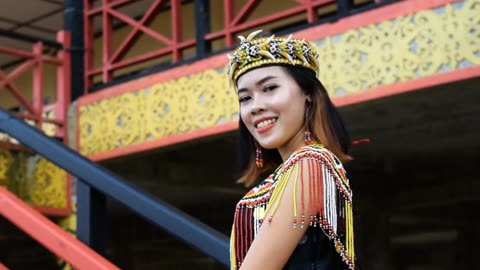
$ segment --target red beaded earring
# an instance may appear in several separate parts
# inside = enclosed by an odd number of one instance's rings
[[[304,140],[306,145],[310,145],[313,141],[311,137],[311,135],[310,131],[306,130],[308,131],[305,131],[305,136]]]
[[[256,151],[256,164],[258,168],[262,168],[263,166],[263,162],[261,146],[255,141]]]

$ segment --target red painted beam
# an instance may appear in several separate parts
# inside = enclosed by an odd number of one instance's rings
[[[49,250],[66,261],[76,269],[83,270],[99,269],[103,270],[112,269],[120,269],[92,250],[84,244],[60,228],[54,223],[33,209],[15,196],[3,187],[0,187],[0,215],[2,215]]]
[[[36,121],[43,121],[41,122],[47,123],[54,124],[58,126],[63,126],[64,124],[64,122],[58,119],[54,119],[46,118],[42,117],[41,114],[37,114],[21,113],[17,113],[14,115],[18,117],[18,118],[31,120]]]
[[[7,75],[4,79],[4,80],[0,82],[0,89],[4,87],[12,81],[13,81],[18,77],[32,68],[36,63],[35,62],[37,61],[33,60],[30,60],[25,62],[19,66],[14,70]]]
[[[37,58],[37,54],[30,52],[21,50],[9,48],[0,46],[0,53],[2,54],[6,54],[19,57],[28,59],[32,59]],[[46,62],[46,63],[55,64],[60,64],[62,63],[58,59],[43,55],[41,56],[42,60]]]
[[[37,113],[36,112],[34,108],[30,102],[23,94],[20,89],[16,86],[10,77],[10,75],[5,75],[0,69],[0,80],[0,91],[2,90],[1,88],[4,87],[20,102],[20,104],[24,106],[27,111],[33,114]]]
[[[234,33],[249,29],[277,20],[287,17],[302,13],[306,10],[304,6],[297,6],[297,7],[282,11],[269,16],[264,17],[256,20],[249,21],[240,25],[225,27],[225,29],[220,31],[214,32],[206,35],[205,38],[207,40],[214,40],[226,36],[228,41],[229,36],[233,38]],[[231,44],[226,43],[229,45],[233,45],[235,41],[231,40]]]
[[[121,59],[135,43],[138,39],[140,35],[140,26],[144,26],[149,25],[156,15],[160,10],[162,4],[162,0],[156,0],[149,8],[142,18],[133,28],[128,35],[118,47],[115,52],[109,60],[110,64],[114,62],[118,59]]]
[[[27,152],[32,152],[30,149],[22,145],[5,141],[0,141],[0,148],[3,149],[18,151]]]
[[[23,58],[35,58],[35,54],[34,54],[30,52],[14,49],[0,46],[0,53],[5,54],[6,54]]]
[[[239,12],[239,13],[230,23],[231,26],[235,26],[244,22],[256,7],[260,4],[261,0],[248,0],[248,1],[242,8]]]
[[[471,67],[465,68],[449,72],[437,74],[430,76],[402,82],[390,85],[386,85],[352,94],[340,97],[336,97],[332,98],[332,102],[337,106],[344,106],[390,96],[420,90],[438,85],[445,84],[456,81],[466,80],[471,78],[480,77],[480,66],[475,66]]]
[[[432,9],[459,1],[460,0],[409,0],[407,1],[401,1],[354,15],[347,17],[335,22],[323,24],[300,31],[295,33],[295,36],[300,36],[305,38],[308,40],[315,40],[329,36],[337,35],[346,32],[346,31],[356,29],[370,25],[379,23],[394,19],[401,16],[406,16],[422,10]]]
[[[335,0],[304,0],[306,1],[310,1],[313,7],[317,7],[328,4],[334,3],[337,1]]]
[[[198,73],[210,69],[214,69],[225,66],[227,62],[227,57],[223,54],[222,54],[194,62],[195,63],[175,67],[158,73],[152,74],[123,83],[115,85],[94,93],[80,97],[77,101],[77,108],[83,106],[102,100],[114,97],[126,93],[132,92],[139,89],[150,87],[154,84],[169,81],[186,76]]]
[[[125,156],[130,154],[137,153],[148,150],[152,149],[156,149],[180,143],[199,139],[227,132],[234,131],[238,128],[238,121],[232,121],[225,124],[199,129],[194,130],[189,132],[172,135],[162,138],[155,140],[147,141],[140,143],[96,154],[89,155],[88,157],[93,161],[99,161],[121,156]]]
[[[60,217],[65,217],[71,214],[72,213],[71,206],[70,207],[68,206],[64,208],[43,207],[41,206],[33,206],[33,210],[34,209],[45,215],[53,217],[53,216]],[[69,198],[67,202],[70,202],[70,198]],[[67,192],[67,194],[71,195],[71,194]],[[68,186],[70,183],[71,182],[68,182]]]
[[[84,0],[84,9],[86,10],[85,15],[89,17],[91,17],[95,15],[98,15],[102,13],[103,9],[102,7],[92,8],[90,2],[93,0]],[[129,4],[133,2],[132,0],[119,0],[115,1],[112,1],[108,3],[111,8],[118,8]]]
[[[173,52],[174,48],[172,47],[165,48],[141,55],[137,57],[133,57],[126,60],[120,61],[111,65],[109,69],[119,69],[131,65],[152,59],[159,56],[166,55]],[[181,49],[193,46],[197,42],[193,39],[191,40],[185,41],[181,43],[176,47],[179,49]],[[91,70],[87,72],[88,76],[92,76],[94,75],[101,74],[102,70],[101,68],[96,68],[98,69]]]
[[[138,27],[143,32],[160,41],[168,45],[172,45],[172,41],[163,35],[145,26],[138,23],[138,22],[131,18],[115,10],[114,10],[107,7],[105,9],[107,10],[110,15],[115,17],[125,23],[133,27]],[[107,29],[103,29],[104,31]]]

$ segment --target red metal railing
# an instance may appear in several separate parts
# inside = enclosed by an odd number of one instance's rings
[[[0,91],[8,91],[18,102],[22,110],[16,115],[23,119],[32,120],[37,127],[41,129],[44,123],[50,123],[56,125],[56,137],[65,138],[66,126],[67,107],[70,101],[70,61],[69,52],[64,49],[58,51],[56,57],[47,56],[43,53],[44,47],[40,41],[33,45],[32,51],[25,51],[17,49],[4,47],[0,46],[0,53],[22,58],[23,62],[8,72],[0,69]],[[45,64],[52,64],[56,66],[56,78],[50,78],[56,81],[57,87],[56,91],[55,118],[44,117],[45,108],[43,95],[44,91],[43,87],[43,83],[46,78],[45,69]],[[27,97],[24,93],[29,92],[24,89],[20,89],[16,84],[16,80],[23,74],[32,71],[32,98]],[[57,33],[57,40],[66,48],[70,48],[70,35],[64,31]]]
[[[174,62],[182,60],[181,50],[195,46],[195,40],[182,41],[182,23],[181,0],[170,0],[171,12],[171,36],[170,38],[150,28],[149,25],[167,1],[163,0],[155,0],[144,14],[141,19],[137,21],[116,10],[121,7],[134,2],[133,0],[102,0],[101,6],[97,7],[93,7],[91,0],[84,0],[85,16],[85,45],[87,52],[85,60],[86,72],[86,82],[85,84],[87,88],[92,85],[94,76],[102,73],[102,82],[108,82],[112,80],[113,71],[132,65],[144,62],[160,56],[171,55]],[[166,45],[166,47],[151,52],[147,52],[139,56],[124,60],[121,60],[130,49],[142,33],[148,35]],[[94,52],[92,51],[94,39],[93,21],[95,16],[102,16],[102,63],[100,67],[94,68]],[[132,27],[132,29],[118,47],[114,51],[112,46],[113,42],[113,19],[118,20]]]
[[[0,91],[7,91],[14,99],[19,104],[14,104],[20,108],[15,114],[19,117],[31,123],[40,129],[46,128],[45,123],[53,124],[55,131],[53,135],[66,141],[67,137],[66,135],[67,109],[70,102],[70,71],[71,65],[70,54],[68,50],[70,46],[70,34],[66,32],[62,31],[57,34],[57,41],[63,45],[63,49],[59,49],[55,57],[49,56],[44,53],[44,45],[40,42],[35,43],[31,51],[27,51],[0,46],[0,53],[21,58],[20,63],[7,71],[0,69]],[[67,206],[63,208],[37,207],[37,209],[43,213],[53,215],[66,215],[70,213],[71,209],[70,196],[70,180],[67,176],[67,190],[66,195]],[[48,80],[56,83],[56,100],[52,103],[48,104],[44,104],[44,82]],[[20,144],[3,134],[0,134],[0,148],[4,148],[13,150],[30,151]],[[21,89],[17,85],[22,78],[22,74],[27,74],[30,72],[32,76],[31,89]],[[52,66],[55,68],[55,75],[47,74],[46,69]],[[29,91],[31,90],[31,96],[26,95]]]
[[[173,63],[182,60],[183,51],[196,45],[196,39],[183,40],[182,27],[182,0],[154,0],[139,21],[121,13],[118,9],[137,1],[133,0],[102,0],[98,6],[94,7],[93,0],[84,0],[85,41],[86,55],[85,94],[93,84],[95,78],[101,75],[101,82],[106,83],[113,80],[115,71],[164,56],[171,56]],[[334,5],[338,0],[290,0],[292,5],[286,9],[274,12],[265,17],[252,19],[252,15],[255,10],[264,0],[249,0],[241,6],[235,6],[235,0],[223,0],[223,7],[224,24],[221,30],[208,33],[204,36],[204,40],[211,42],[224,39],[226,46],[232,46],[236,41],[235,36],[242,31],[250,30],[276,22],[288,19],[303,13],[309,23],[318,19],[318,9],[327,5]],[[123,59],[133,46],[142,33],[162,43],[163,47],[134,56]],[[170,38],[149,26],[155,16],[169,3],[171,22],[167,29],[162,29],[162,32],[171,31]],[[114,20],[118,20],[132,28],[130,32],[121,41],[117,48],[113,48]],[[94,50],[94,19],[101,16],[102,34],[101,40],[102,44],[101,52]],[[101,57],[101,63],[95,67],[94,62],[95,57]],[[371,2],[379,3],[384,0],[372,0]],[[211,3],[218,4],[219,1],[211,1]]]
[[[3,216],[52,252],[70,264],[76,269],[83,269],[87,270],[96,269],[120,269],[101,256],[96,253],[84,244],[60,228],[54,223],[16,197],[3,187],[0,187],[0,216]],[[0,269],[2,269],[2,265],[0,262]]]
[[[246,4],[241,8],[238,14],[234,14],[235,8],[235,1],[228,0],[224,0],[224,29],[206,35],[205,40],[213,40],[225,37],[227,46],[232,46],[237,42],[234,37],[236,33],[270,23],[282,19],[288,18],[303,13],[307,13],[307,22],[312,22],[318,19],[316,9],[323,6],[337,2],[335,0],[293,0],[297,3],[295,6],[285,10],[277,12],[265,17],[249,21],[247,21],[248,18],[259,4],[264,0],[248,0]]]

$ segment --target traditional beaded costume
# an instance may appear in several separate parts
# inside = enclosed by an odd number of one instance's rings
[[[355,269],[354,262],[355,258],[353,236],[352,194],[345,171],[341,163],[329,150],[318,144],[313,144],[302,147],[295,152],[270,176],[247,193],[239,202],[236,207],[230,245],[231,269],[238,269],[247,254],[248,250],[263,222],[274,222],[275,212],[283,195],[288,181],[294,181],[293,197],[294,201],[294,210],[292,214],[292,225],[294,229],[299,226],[309,226],[314,230],[326,235],[334,245],[335,249],[346,264],[346,268]],[[305,212],[304,192],[309,192],[310,202],[309,209],[313,209],[316,214],[307,216]],[[310,179],[304,179],[303,173],[304,169],[309,171]],[[303,189],[308,182],[309,189]],[[267,218],[266,213],[270,214]]]

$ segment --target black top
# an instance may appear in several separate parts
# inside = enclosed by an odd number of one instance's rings
[[[347,269],[346,264],[342,262],[340,256],[336,251],[332,241],[323,233],[321,229],[313,227],[309,227],[283,269],[287,270],[342,270]]]

